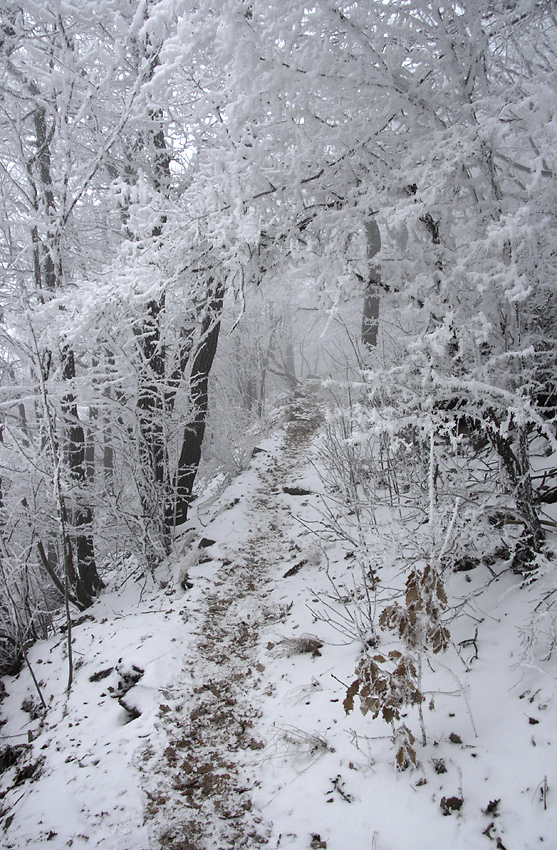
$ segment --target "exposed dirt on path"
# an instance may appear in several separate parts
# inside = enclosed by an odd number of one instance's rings
[[[142,759],[142,770],[146,778],[147,812],[161,847],[171,850],[229,850],[241,847],[259,847],[267,844],[269,831],[261,814],[254,810],[250,790],[257,781],[257,768],[265,743],[254,737],[254,725],[259,712],[253,702],[253,693],[265,671],[259,660],[261,626],[280,622],[286,613],[271,608],[267,602],[284,548],[283,527],[287,519],[282,487],[303,462],[308,440],[323,419],[314,400],[300,399],[289,408],[285,439],[279,452],[259,464],[257,486],[248,496],[244,512],[250,532],[240,549],[227,548],[227,557],[217,571],[199,617],[198,639],[192,655],[186,662],[182,678],[173,685],[160,709],[160,732],[167,738],[163,759],[154,759],[147,750]]]

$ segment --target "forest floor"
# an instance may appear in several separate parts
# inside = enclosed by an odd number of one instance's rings
[[[260,442],[248,468],[220,492],[203,497],[173,556],[151,576],[140,576],[124,558],[106,574],[107,590],[73,627],[74,683],[67,694],[67,645],[63,631],[29,649],[29,667],[4,680],[0,759],[0,834],[7,850],[48,846],[118,850],[231,850],[242,847],[345,850],[437,850],[475,848],[518,850],[557,846],[557,762],[557,708],[551,615],[541,624],[546,633],[538,648],[528,629],[531,612],[553,589],[539,581],[526,584],[502,562],[445,575],[448,604],[442,616],[451,638],[445,652],[422,654],[423,731],[417,706],[401,703],[397,729],[365,708],[359,694],[346,699],[361,653],[361,641],[383,607],[402,597],[409,564],[421,565],[423,525],[385,502],[377,505],[373,523],[357,537],[338,499],[323,482],[323,409],[312,396],[292,402],[277,433]],[[404,647],[394,636],[382,632],[374,649],[379,666]],[[372,563],[380,576],[378,592],[370,601],[363,576]],[[29,669],[33,669],[49,711],[44,714]],[[397,770],[396,759],[402,748],[406,770]]]

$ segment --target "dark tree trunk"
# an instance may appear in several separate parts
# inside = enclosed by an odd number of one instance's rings
[[[379,291],[381,284],[381,275],[379,266],[370,267],[368,280],[364,295],[361,336],[363,345],[369,350],[376,347],[378,334],[380,302],[379,297]],[[367,243],[367,260],[371,260],[380,251],[381,245],[380,230],[374,218],[365,224]]]
[[[361,335],[364,346],[369,349],[376,348],[377,344],[379,323],[380,302],[378,290],[381,283],[380,268],[372,268],[370,274],[364,297]]]
[[[172,410],[177,386],[182,376],[167,375],[167,355],[161,335],[161,322],[165,309],[165,297],[163,293],[159,299],[152,299],[147,303],[144,318],[136,331],[142,363],[142,367],[137,405],[141,438],[140,458],[142,465],[148,472],[145,486],[140,488],[143,516],[155,531],[155,537],[161,540],[165,553],[170,550],[170,527],[167,516],[170,497],[165,422],[167,413]],[[149,134],[154,190],[167,197],[171,181],[171,154],[166,143],[162,110],[149,110],[151,125]],[[152,229],[151,236],[155,239],[161,237],[166,219],[163,214],[159,224]],[[159,558],[159,554],[151,548],[148,558],[154,565]],[[151,77],[159,61],[156,56],[152,58]]]
[[[512,567],[518,570],[531,568],[535,555],[539,552],[544,539],[544,534],[535,505],[534,492],[532,484],[527,433],[523,427],[517,430],[515,445],[513,446],[511,439],[502,436],[499,430],[490,431],[490,439],[501,459],[513,491],[517,510],[524,522],[525,529],[517,545]]]
[[[166,359],[165,350],[160,335],[160,321],[164,306],[164,297],[159,301],[150,301],[146,306],[146,314],[140,327],[136,332],[142,361],[142,371],[137,406],[141,438],[140,451],[140,461],[146,476],[147,486],[139,488],[144,518],[152,526],[156,527],[155,536],[161,538],[165,552],[169,550],[169,527],[165,517],[168,498],[167,485],[167,459],[164,426],[166,410]],[[147,557],[154,562],[160,557],[154,551]]]
[[[50,137],[47,125],[45,108],[41,106],[36,108],[33,114],[33,120],[36,138],[36,159],[38,166],[38,177],[42,198],[37,197],[36,201],[42,205],[47,219],[47,232],[45,240],[41,247],[36,228],[33,229],[32,237],[36,248],[35,265],[35,275],[40,285],[49,291],[54,291],[61,277],[60,268],[59,240],[53,231],[52,227],[55,211],[55,204],[51,173]],[[38,96],[38,89],[34,84],[30,84],[31,92]]]
[[[144,460],[146,459],[152,472],[153,479],[157,485],[162,485],[165,477],[165,447],[163,431],[163,421],[165,409],[165,350],[160,338],[160,315],[164,308],[164,300],[157,302],[152,300],[147,304],[146,315],[141,328],[138,332],[139,344],[143,361],[143,372],[137,404],[139,412],[140,428],[143,441]]]
[[[105,427],[103,438],[103,467],[105,487],[111,493],[113,489],[114,467],[114,449],[112,443],[112,439],[110,431],[110,426],[108,423]]]
[[[201,329],[201,337],[194,354],[189,383],[190,398],[193,412],[190,420],[185,426],[178,466],[174,502],[171,507],[173,525],[179,526],[187,521],[188,510],[192,500],[192,493],[201,457],[201,449],[205,431],[209,400],[208,389],[209,376],[217,348],[219,335],[224,293],[224,286],[220,284],[214,285],[212,280],[209,285],[209,298]]]
[[[298,385],[298,380],[296,376],[296,369],[295,362],[294,347],[291,339],[289,339],[286,344],[284,364],[285,373],[285,377],[289,386],[292,391],[295,391]]]
[[[68,528],[75,530],[77,565],[73,565],[72,553],[65,552],[66,566],[72,561],[73,580],[77,583],[76,593],[83,602],[87,596],[91,600],[104,586],[97,572],[92,531],[92,511],[90,506],[78,504],[67,518]],[[74,394],[70,392],[63,395],[62,408],[64,418],[67,459],[69,474],[75,483],[82,486],[86,481],[86,460],[85,433],[78,416],[76,400]],[[62,351],[62,373],[65,381],[70,383],[75,377],[75,360],[73,351],[67,348]]]
[[[102,465],[104,485],[109,494],[113,492],[114,481],[115,455],[110,414],[105,411],[102,414]],[[113,368],[115,363],[113,354],[109,351],[105,351],[106,362],[105,367],[109,373]],[[103,388],[103,396],[109,401],[112,397],[111,389],[108,385]],[[118,389],[114,395],[123,401],[123,396]]]
[[[56,222],[56,205],[52,177],[51,144],[52,132],[48,125],[46,107],[38,104],[32,114],[36,152],[34,158],[28,162],[27,169],[34,197],[33,201],[36,211],[44,217],[46,234],[42,242],[37,228],[33,227],[31,233],[35,282],[38,289],[53,292],[61,285],[63,275],[59,233]],[[72,512],[63,508],[66,515],[60,518],[65,529],[62,544],[65,576],[83,607],[87,607],[103,585],[96,568],[92,531],[92,507],[78,504]],[[79,486],[85,484],[85,434],[78,417],[76,400],[73,391],[68,391],[62,399],[62,412],[64,423],[64,445],[70,477]],[[72,349],[66,348],[61,353],[62,376],[64,381],[71,382],[75,377],[75,359]],[[28,88],[39,104],[40,94],[35,82],[27,81]],[[69,534],[75,541],[76,564]]]
[[[3,527],[4,523],[3,511],[4,509],[4,490],[3,479],[0,475],[0,527]],[[4,445],[4,425],[3,420],[0,424],[0,445]]]
[[[96,477],[96,453],[95,442],[92,428],[88,428],[85,437],[85,459],[86,479],[90,487],[94,485]],[[92,409],[90,412],[90,419],[93,423],[98,417],[98,411]]]

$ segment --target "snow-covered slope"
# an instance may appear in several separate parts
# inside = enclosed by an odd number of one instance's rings
[[[28,669],[5,681],[0,827],[5,848],[84,847],[108,850],[213,850],[241,847],[346,850],[437,850],[490,847],[518,850],[557,846],[557,771],[553,754],[557,733],[553,660],[525,665],[520,630],[538,587],[522,587],[516,574],[484,568],[444,575],[449,606],[442,616],[451,636],[447,651],[423,657],[425,747],[417,706],[401,705],[399,722],[413,734],[417,765],[398,772],[391,724],[360,711],[360,695],[344,704],[362,651],[353,622],[364,623],[367,599],[361,599],[361,559],[337,523],[319,474],[320,412],[317,402],[292,407],[290,421],[261,444],[250,465],[218,498],[200,500],[187,532],[176,543],[176,554],[151,578],[115,569],[101,598],[74,627],[75,682],[67,695],[64,633],[32,647],[28,658],[49,708],[44,719],[37,707],[38,696]],[[383,508],[377,525],[359,545],[372,546],[382,592],[371,601],[378,611],[402,587],[408,570],[389,533],[398,516]],[[384,630],[368,653],[382,659],[402,644]]]

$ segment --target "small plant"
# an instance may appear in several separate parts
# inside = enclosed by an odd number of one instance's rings
[[[22,700],[21,708],[24,712],[28,713],[32,721],[33,720],[38,719],[44,717],[44,706],[32,697],[27,697]]]
[[[276,651],[288,657],[300,654],[311,653],[313,657],[320,656],[321,654],[320,650],[323,646],[323,642],[319,638],[314,635],[305,633],[295,637],[283,637],[278,643]]]
[[[405,725],[394,730],[394,721],[400,719],[402,708],[407,705],[418,705],[423,746],[426,742],[422,705],[425,698],[421,689],[422,655],[428,649],[436,654],[447,648],[450,636],[448,631],[441,621],[441,617],[447,606],[447,600],[441,576],[436,569],[427,564],[422,570],[413,569],[406,580],[405,606],[395,602],[384,608],[379,618],[381,628],[398,633],[406,647],[406,654],[394,649],[387,654],[363,655],[356,669],[357,677],[348,689],[344,703],[345,712],[349,713],[354,708],[354,698],[357,694],[360,699],[360,708],[363,714],[372,713],[373,719],[381,715],[386,722],[393,724],[393,742],[397,750],[395,758],[397,769],[402,770],[416,763],[416,754],[413,746],[415,738]]]
[[[347,714],[354,708],[354,698],[357,694],[360,699],[360,708],[363,715],[371,713],[374,719],[380,715],[388,724],[399,719],[402,707],[409,704],[420,704],[424,699],[417,685],[417,671],[413,662],[394,649],[386,657],[380,654],[362,657],[356,669],[357,677],[349,688],[343,704]],[[390,663],[395,666],[393,670],[386,669],[381,665]]]
[[[549,787],[546,775],[543,779],[539,785],[540,793],[540,799],[543,804],[544,810],[547,810]]]
[[[286,726],[276,735],[275,742],[279,749],[285,754],[290,754],[294,753],[295,757],[305,762],[315,762],[327,752],[332,751],[328,741],[323,735],[315,731],[309,732],[293,726]]]
[[[354,708],[354,696],[358,694],[360,698],[360,709],[364,715],[371,711],[375,719],[380,713],[384,720],[393,725],[393,743],[396,749],[395,762],[397,769],[401,771],[417,764],[417,757],[414,749],[415,737],[405,724],[395,729],[394,721],[399,719],[403,705],[414,704],[420,705],[424,698],[419,689],[417,671],[414,663],[394,649],[386,657],[378,654],[372,657],[362,657],[356,671],[358,675],[356,679],[348,689],[344,704],[345,712],[349,713]],[[383,665],[389,663],[395,665],[393,670],[384,669]]]

